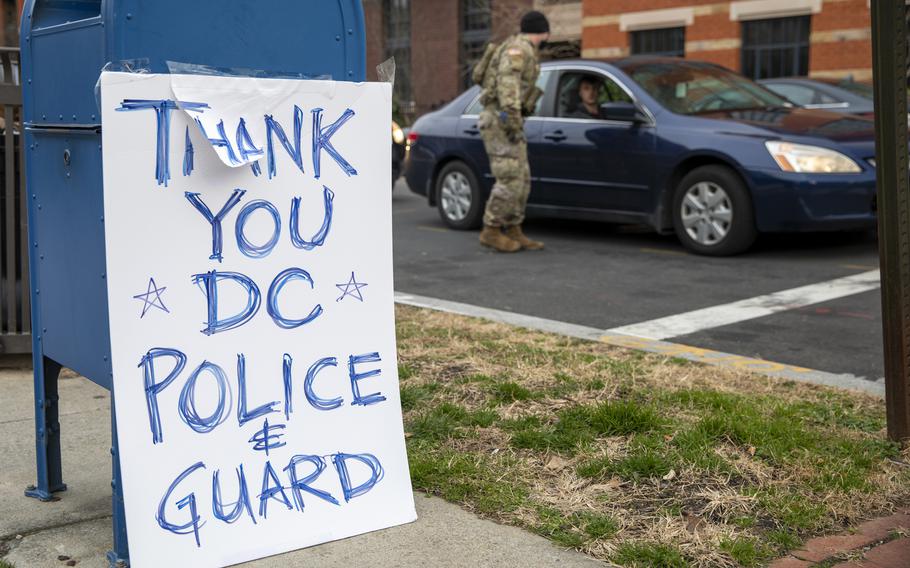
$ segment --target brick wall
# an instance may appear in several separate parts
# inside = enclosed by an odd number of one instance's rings
[[[411,0],[411,91],[414,103],[414,117],[441,106],[462,92],[462,64],[460,60],[462,20],[459,1],[455,0]],[[387,58],[382,0],[363,0],[367,38],[367,76],[371,81],[376,79],[375,66]],[[521,16],[534,5],[534,0],[491,0],[491,39],[496,42],[518,31]]]
[[[491,0],[492,24],[492,41],[499,41],[519,31],[521,18],[525,13],[533,8],[534,0]]]
[[[411,44],[412,90],[418,116],[450,100],[460,92],[459,59],[459,42],[460,30],[459,3],[451,0],[411,0]]]
[[[18,32],[19,22],[22,6],[22,0],[2,0],[0,3],[0,30],[2,45],[10,47],[19,47],[19,36]]]
[[[366,34],[366,64],[367,80],[372,81],[376,81],[376,66],[386,59],[385,52],[385,31],[382,8],[382,0],[363,0]]]
[[[686,57],[714,62],[736,70],[740,70],[741,23],[730,19],[730,3],[714,0],[583,0],[582,39],[583,57],[602,58],[625,56],[629,53],[630,32],[620,30],[620,15],[632,12],[678,8],[693,8],[694,18],[691,25],[686,26]],[[825,0],[821,5],[821,12],[812,14],[809,56],[809,75],[814,76],[852,76],[861,80],[871,79],[871,44],[870,11],[866,0]]]
[[[871,43],[871,12],[865,0],[847,0],[838,2],[825,2],[822,11],[813,17],[811,29],[810,62],[810,75],[819,76],[842,76],[851,74],[858,79],[871,79],[872,48]]]

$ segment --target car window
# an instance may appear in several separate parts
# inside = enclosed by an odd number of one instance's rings
[[[468,115],[479,115],[482,109],[482,106],[480,100],[480,91],[477,95],[473,100],[464,112],[463,114]]]
[[[874,95],[872,86],[868,84],[854,81],[851,79],[845,79],[835,85],[854,94],[872,100]]]
[[[785,83],[774,83],[770,84],[765,84],[768,88],[797,105],[803,106],[815,103],[815,99],[816,91],[805,86]]]
[[[479,115],[483,108],[480,99],[480,91],[468,107],[465,110],[463,114],[468,115]],[[542,70],[536,83],[537,87],[543,90],[547,83],[549,77],[552,72],[548,70]],[[538,116],[540,113],[541,105],[545,97],[542,96],[538,99],[535,111],[532,116]]]
[[[600,119],[600,105],[610,102],[634,102],[627,92],[615,82],[609,78],[600,74],[576,71],[562,73],[560,79],[557,92],[557,111],[556,116],[568,118]]]
[[[786,101],[775,93],[742,76],[710,63],[680,60],[659,62],[633,60],[619,65],[623,70],[663,106],[672,112],[691,115],[721,111],[773,108],[786,105]]]
[[[820,91],[817,91],[816,94],[815,104],[836,104],[842,102],[834,97]]]

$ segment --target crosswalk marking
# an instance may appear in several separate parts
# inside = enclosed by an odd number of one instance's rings
[[[878,270],[872,270],[854,275],[737,301],[611,329],[609,333],[629,335],[644,338],[658,340],[681,336],[708,329],[724,326],[781,312],[827,301],[880,288],[880,274]]]

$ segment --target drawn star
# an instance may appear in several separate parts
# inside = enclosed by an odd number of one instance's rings
[[[133,296],[134,299],[142,300],[144,303],[140,317],[143,318],[149,310],[150,308],[155,307],[167,313],[170,313],[169,309],[164,305],[161,295],[167,287],[158,288],[153,278],[150,278],[146,293]]]
[[[353,270],[350,279],[347,283],[341,284],[336,284],[337,288],[342,291],[342,295],[335,301],[338,302],[342,301],[345,297],[350,296],[362,302],[364,301],[360,289],[369,285],[365,283],[357,283]]]

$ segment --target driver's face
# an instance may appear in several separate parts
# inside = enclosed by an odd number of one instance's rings
[[[584,104],[591,105],[596,104],[598,96],[598,87],[586,81],[580,84],[579,89],[579,94],[580,98]]]

